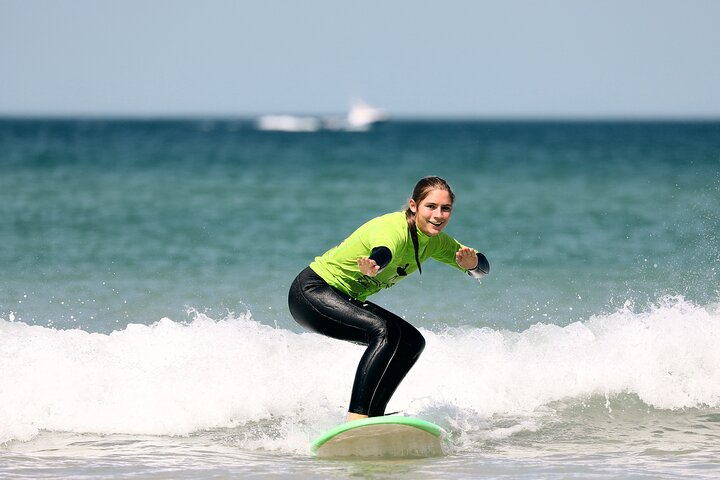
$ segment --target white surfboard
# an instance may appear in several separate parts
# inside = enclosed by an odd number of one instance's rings
[[[430,422],[416,418],[400,416],[382,416],[356,420],[342,424],[329,430],[316,439],[311,445],[311,449],[318,457],[327,458],[360,457],[410,458],[440,456],[444,454],[442,446],[446,433],[442,428]]]

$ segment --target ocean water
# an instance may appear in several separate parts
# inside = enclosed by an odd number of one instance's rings
[[[391,121],[366,132],[283,133],[257,131],[250,120],[145,121],[4,119],[0,127],[0,478],[217,478],[240,477],[499,478],[718,478],[720,465],[720,122],[585,122]],[[479,283],[440,264],[425,263],[423,272],[372,298],[422,329],[428,345],[387,408],[433,421],[450,432],[446,457],[419,460],[319,461],[308,452],[310,440],[343,419],[361,347],[301,331],[288,314],[285,294],[296,273],[370,217],[402,208],[416,180],[428,174],[445,176],[458,196],[448,233],[487,254],[492,273]]]

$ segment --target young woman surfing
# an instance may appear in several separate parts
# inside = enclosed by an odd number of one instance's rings
[[[360,227],[340,244],[318,257],[296,277],[289,291],[289,309],[295,320],[304,327],[321,334],[368,346],[356,370],[347,420],[383,415],[387,404],[398,386],[424,349],[425,340],[417,329],[398,316],[366,300],[368,296],[390,287],[416,270],[422,273],[422,263],[429,257],[455,267],[478,279],[489,273],[489,263],[483,254],[461,244],[443,231],[451,216],[455,196],[446,181],[438,177],[426,177],[417,182],[405,211],[391,213],[372,219]]]

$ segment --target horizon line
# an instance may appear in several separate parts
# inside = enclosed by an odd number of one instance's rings
[[[383,122],[572,122],[720,122],[720,114],[710,115],[695,115],[670,114],[664,115],[628,114],[622,115],[618,114],[598,115],[591,114],[581,115],[479,115],[424,114],[422,115],[391,115]],[[0,112],[0,120],[35,120],[98,121],[238,121],[254,122],[261,117],[270,114],[186,113],[75,113],[40,113]],[[327,118],[328,114],[309,113],[305,114],[286,114],[293,117],[304,117]]]

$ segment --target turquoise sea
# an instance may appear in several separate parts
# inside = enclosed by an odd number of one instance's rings
[[[366,132],[287,133],[259,131],[252,120],[119,120],[1,119],[0,138],[0,478],[345,478],[718,478],[720,464],[720,122],[389,121]],[[286,304],[288,286],[299,270],[366,220],[403,207],[417,179],[436,174],[448,179],[458,197],[447,233],[487,254],[492,273],[480,283],[436,262],[372,299],[420,327],[428,342],[424,353],[387,408],[436,422],[450,433],[446,457],[421,460],[336,462],[316,460],[307,449],[312,438],[343,420],[360,347],[304,332],[291,320]]]

